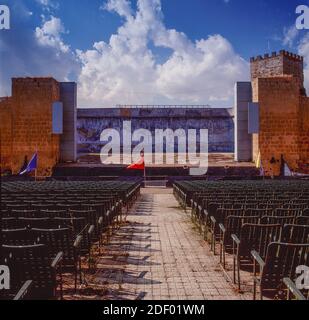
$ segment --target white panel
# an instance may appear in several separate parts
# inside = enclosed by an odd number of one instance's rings
[[[248,103],[252,101],[252,87],[250,82],[237,82],[235,86],[235,161],[250,161],[252,158],[252,136],[248,132]]]
[[[248,133],[251,134],[255,134],[259,133],[259,104],[257,103],[249,103],[248,108],[249,112],[248,113]]]
[[[63,134],[63,106],[62,102],[54,102],[52,106],[52,124],[53,134]]]

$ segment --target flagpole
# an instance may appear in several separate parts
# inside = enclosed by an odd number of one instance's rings
[[[146,168],[145,157],[145,153],[144,149],[141,153],[142,159],[143,159],[144,169],[144,187],[146,187]]]
[[[37,169],[38,165],[36,165],[35,174],[35,183],[37,180]],[[38,145],[36,148],[37,160],[38,163]]]
[[[146,187],[146,169],[145,156],[144,159],[144,187]]]

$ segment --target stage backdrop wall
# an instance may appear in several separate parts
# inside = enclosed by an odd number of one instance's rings
[[[136,108],[102,108],[100,109],[78,109],[77,116],[77,151],[79,156],[83,154],[92,153],[99,153],[103,145],[100,141],[100,137],[101,133],[104,129],[111,128],[118,130],[122,136],[123,121],[131,121],[132,125],[132,132],[138,129],[147,129],[151,131],[154,137],[155,129],[173,129],[171,130],[183,129],[187,130],[191,129],[195,129],[199,132],[200,129],[209,129],[209,151],[213,153],[216,152],[225,153],[234,152],[234,117],[232,108]],[[199,135],[197,143],[199,146]],[[155,147],[153,143],[153,152]]]

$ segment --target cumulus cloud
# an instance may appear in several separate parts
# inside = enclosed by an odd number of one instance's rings
[[[43,24],[41,27],[37,27],[35,31],[35,34],[39,44],[43,46],[48,46],[54,48],[59,51],[66,53],[70,50],[69,46],[65,44],[62,38],[62,34],[67,32],[64,27],[60,19],[53,16],[51,16],[50,20],[45,21],[45,18]]]
[[[290,49],[289,50],[297,52],[300,55],[304,57],[304,78],[305,82],[304,85],[307,91],[307,95],[309,92],[309,32],[297,30],[294,23],[294,25],[290,26],[291,27],[286,27],[283,29],[283,33],[284,37],[281,41],[283,45],[288,47]]]
[[[286,26],[284,29],[284,35],[283,40],[282,42],[284,46],[288,46],[288,47],[292,48],[297,37],[299,32],[296,27],[297,26],[293,25],[288,28]]]
[[[36,0],[36,2],[40,4],[41,6],[42,4],[43,10],[44,10],[48,12],[50,12],[51,11],[59,8],[59,3],[57,1],[53,0]]]
[[[60,81],[65,81],[76,77],[79,72],[79,64],[77,63],[75,54],[71,51],[69,46],[64,43],[61,36],[65,30],[63,25],[59,19],[52,16],[49,19],[43,18],[42,25],[35,30],[29,28],[28,23],[31,16],[23,14],[25,7],[22,12],[19,6],[12,6],[12,14],[18,18],[14,23],[14,28],[8,31],[2,33],[0,41],[0,52],[1,56],[0,63],[1,70],[0,75],[0,96],[6,96],[11,95],[11,78],[27,76],[31,77],[42,76],[51,76]]]
[[[304,64],[305,64],[304,68],[305,86],[306,90],[307,88],[307,95],[309,92],[309,33],[307,32],[301,39],[298,46],[298,53],[304,57]]]
[[[79,86],[79,107],[110,107],[119,104],[209,104],[215,106],[233,106],[233,88],[236,81],[249,79],[249,64],[235,52],[230,42],[220,35],[212,35],[198,41],[192,41],[185,33],[165,27],[160,0],[138,0],[136,10],[132,9],[130,0],[108,0],[100,8],[117,14],[124,19],[122,24],[107,42],[101,41],[95,43],[91,49],[83,51],[74,49],[64,41],[64,35],[68,32],[60,18],[43,8],[56,8],[57,2],[53,0],[36,0],[43,6],[42,24],[33,30],[28,25],[30,16],[14,12],[14,16],[20,17],[10,32],[4,33],[0,40],[1,62],[0,84],[0,96],[10,95],[11,77],[28,76],[52,76],[60,81],[77,81]],[[159,54],[164,51],[164,58]]]
[[[103,6],[107,10],[115,12],[126,20],[116,33],[111,36],[109,42],[96,42],[91,50],[78,51],[78,56],[82,66],[81,72],[78,78],[80,105],[89,107],[100,106],[110,107],[119,104],[204,104],[209,103],[215,106],[232,106],[233,88],[235,82],[239,80],[247,80],[249,76],[248,63],[234,52],[231,43],[220,35],[212,35],[205,39],[193,42],[183,33],[173,29],[167,29],[164,23],[160,0],[138,0],[136,12],[133,11],[128,0],[110,0]],[[171,53],[164,62],[157,62],[153,47],[169,49]]]
[[[111,0],[107,2],[100,7],[101,10],[115,11],[117,13],[121,16],[125,17],[129,19],[132,15],[132,11],[131,8],[130,3],[128,0],[118,1],[120,0]]]

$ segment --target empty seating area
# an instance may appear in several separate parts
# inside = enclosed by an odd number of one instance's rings
[[[128,211],[140,194],[140,183],[127,181],[81,182],[72,182],[50,181],[40,182],[19,181],[1,183],[1,210],[0,265],[8,266],[10,271],[10,290],[0,290],[0,299],[13,299],[17,300],[30,299],[61,299],[63,295],[63,272],[72,274],[74,290],[78,290],[78,286],[82,281],[82,260],[90,268],[93,261],[92,253],[94,245],[101,253],[101,248],[106,244],[113,233],[125,221]]]
[[[243,289],[242,275],[246,274],[250,280],[250,289],[254,299],[293,299],[303,300],[309,298],[308,290],[302,290],[297,287],[296,283],[300,276],[296,270],[299,266],[309,266],[309,181],[303,180],[267,180],[263,181],[218,181],[214,182],[200,181],[193,181],[175,182],[174,187],[174,194],[179,203],[190,216],[209,245],[214,255],[219,255],[221,267],[227,272],[231,270],[231,278],[240,293]]]

